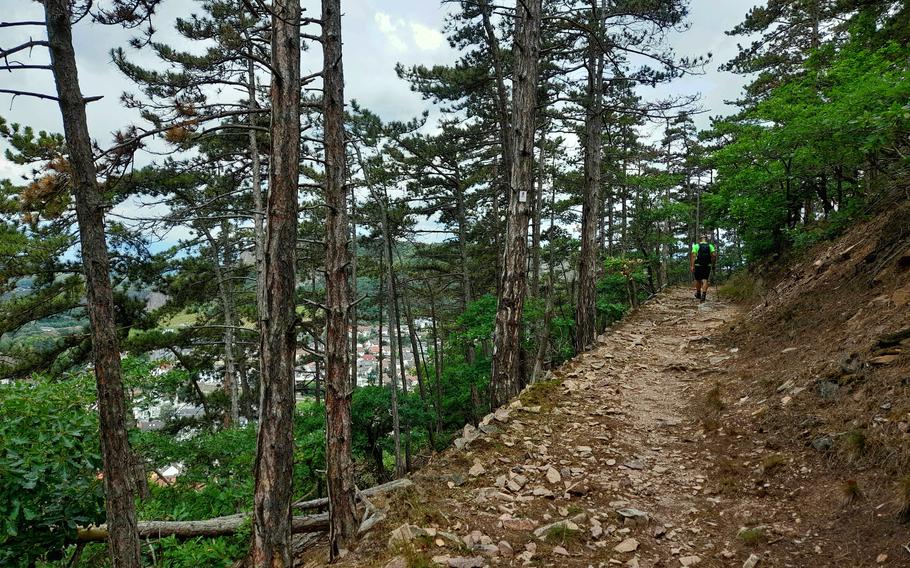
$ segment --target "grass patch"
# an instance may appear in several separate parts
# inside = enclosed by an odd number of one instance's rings
[[[576,505],[571,505],[567,508],[568,516],[572,517],[585,512],[586,511],[582,508]]]
[[[182,311],[175,314],[169,318],[161,322],[160,327],[167,329],[172,329],[186,327],[194,325],[197,323],[199,314],[195,312]]]
[[[850,458],[855,460],[864,456],[867,450],[868,442],[865,432],[860,429],[854,429],[847,433],[844,438],[844,446]]]
[[[572,530],[564,525],[559,525],[551,528],[544,533],[547,542],[558,542],[559,544],[580,543],[585,540],[584,533],[579,530]]]
[[[748,546],[755,546],[765,542],[768,538],[764,527],[759,526],[751,528],[746,528],[739,531],[737,538],[744,544]]]
[[[523,406],[540,406],[543,411],[550,411],[554,407],[559,396],[559,389],[562,381],[557,379],[538,382],[530,386],[520,397]]]

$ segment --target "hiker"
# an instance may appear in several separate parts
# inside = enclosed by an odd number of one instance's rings
[[[708,285],[708,280],[712,269],[716,263],[717,257],[715,246],[709,243],[707,235],[702,235],[699,243],[694,244],[690,256],[690,272],[693,273],[695,284],[695,298],[705,301]]]

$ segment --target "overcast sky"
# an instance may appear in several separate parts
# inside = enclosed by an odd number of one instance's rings
[[[429,65],[454,61],[455,56],[441,32],[447,8],[434,0],[342,0],[346,98],[354,99],[387,120],[405,120],[417,116],[430,106],[396,77],[395,63]],[[677,80],[673,84],[643,91],[644,96],[700,93],[703,98],[701,106],[709,112],[696,118],[699,126],[707,126],[709,116],[731,112],[722,101],[737,98],[743,83],[743,78],[717,70],[718,66],[735,55],[737,39],[723,33],[735,26],[758,0],[692,0],[690,4],[690,30],[672,36],[670,41],[680,55],[698,56],[711,52],[714,56],[704,75]],[[103,100],[88,105],[88,120],[92,135],[103,147],[109,143],[111,132],[137,120],[135,113],[119,105],[121,92],[135,90],[110,62],[110,49],[124,45],[134,32],[82,22],[73,31],[82,89],[86,96],[103,95]],[[62,131],[58,109],[53,102],[0,94],[0,116],[38,129]],[[0,72],[0,87],[48,93],[54,92],[50,71],[37,71]],[[165,0],[154,23],[161,40],[168,41],[175,37],[172,23],[176,17],[188,15],[198,7],[193,0]],[[43,19],[41,4],[28,0],[0,0],[3,21]],[[42,37],[42,28],[0,28],[0,46],[9,47],[28,40],[29,36]],[[321,54],[317,46],[303,55],[304,74],[317,70],[321,63]],[[0,156],[0,178],[12,177],[17,170],[4,158]],[[308,16],[319,15],[319,3],[315,0],[302,0]],[[155,64],[148,52],[128,52],[134,61]],[[31,55],[32,62],[48,63],[47,51],[38,47]]]

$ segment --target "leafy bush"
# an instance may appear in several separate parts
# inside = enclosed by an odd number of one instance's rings
[[[182,541],[172,536],[158,540],[156,548],[160,551],[156,553],[157,566],[164,568],[193,568],[197,567],[226,568],[233,565],[236,560],[243,557],[249,545],[249,534],[242,534],[230,537],[210,538],[201,537]]]
[[[77,526],[103,522],[104,516],[103,487],[97,473],[102,469],[97,419],[92,409],[95,399],[92,381],[87,376],[80,376],[57,381],[42,377],[0,386],[0,476],[0,566],[31,566],[38,558],[58,556],[66,543],[74,538]]]

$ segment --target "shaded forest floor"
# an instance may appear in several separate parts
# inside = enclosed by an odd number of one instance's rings
[[[656,298],[600,338],[597,346],[555,371],[552,380],[534,385],[508,406],[487,417],[478,432],[466,426],[467,447],[445,451],[412,476],[415,486],[372,503],[388,509],[386,520],[371,530],[339,565],[399,568],[510,566],[774,566],[811,567],[910,566],[910,530],[897,521],[906,482],[910,407],[907,341],[899,337],[883,349],[881,340],[910,325],[907,313],[910,243],[901,229],[895,237],[885,221],[860,231],[858,246],[850,249],[849,235],[789,270],[752,310],[713,297],[700,305],[688,289],[674,289]],[[891,249],[886,267],[875,274],[861,268],[873,250],[875,260],[888,242]],[[298,566],[321,566],[325,547],[317,546],[298,556]],[[880,278],[871,289],[865,281]]]

